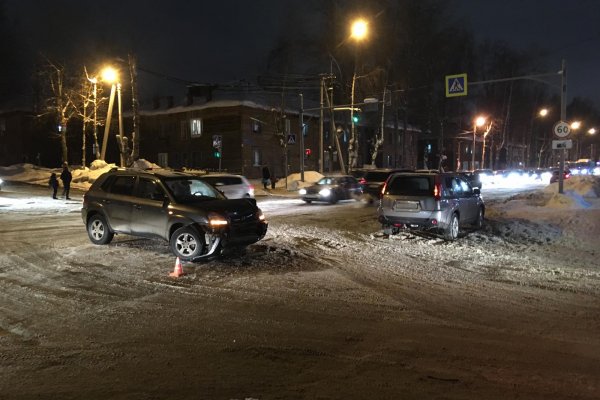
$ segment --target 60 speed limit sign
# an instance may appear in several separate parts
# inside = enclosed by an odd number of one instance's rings
[[[563,121],[559,121],[554,125],[553,130],[554,133],[556,137],[563,138],[569,136],[570,132],[570,128],[569,124]]]

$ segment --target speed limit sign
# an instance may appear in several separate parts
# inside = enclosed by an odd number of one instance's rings
[[[563,138],[569,136],[570,132],[570,128],[569,124],[563,121],[559,121],[554,125],[553,130],[554,133],[556,137]]]

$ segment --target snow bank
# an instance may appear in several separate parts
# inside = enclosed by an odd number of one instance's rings
[[[301,179],[301,173],[295,173],[288,175],[287,180],[287,186],[288,190],[294,191],[304,187],[310,186],[321,179],[324,176],[318,172],[314,171],[304,171],[304,183]],[[276,189],[285,189],[286,185],[286,179],[281,177],[276,183]]]

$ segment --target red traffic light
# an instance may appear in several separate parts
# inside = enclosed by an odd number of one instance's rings
[[[307,156],[307,157],[311,155],[311,153],[312,153],[310,148],[306,148],[308,149],[305,149],[305,156]]]

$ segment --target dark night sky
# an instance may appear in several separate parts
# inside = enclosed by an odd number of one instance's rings
[[[265,65],[268,53],[280,37],[290,30],[302,31],[302,20],[307,27],[311,20],[310,13],[305,11],[315,2],[296,0],[275,0],[167,1],[131,1],[39,0],[9,0],[6,4],[9,20],[14,21],[18,32],[31,56],[40,51],[55,59],[64,60],[75,54],[90,56],[103,51],[124,56],[132,49],[138,55],[139,66],[174,77],[201,82],[227,82],[242,79],[254,81]],[[547,59],[548,72],[559,70],[561,58],[567,58],[569,75],[569,96],[587,96],[600,106],[600,22],[600,1],[596,0],[492,0],[454,0],[451,6],[455,13],[454,23],[465,23],[472,28],[478,39],[490,38],[504,40],[512,46],[524,50],[536,45],[549,51]],[[151,85],[156,93],[165,89],[164,81],[153,78]],[[116,43],[117,47],[108,48],[105,43]]]

